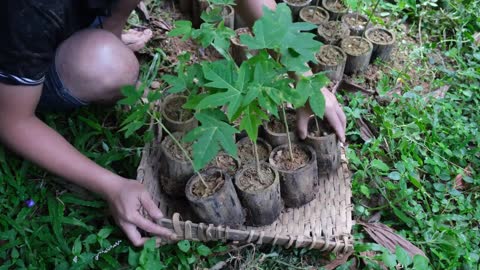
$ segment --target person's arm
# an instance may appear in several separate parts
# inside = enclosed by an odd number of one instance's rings
[[[345,142],[346,121],[346,117],[342,109],[335,96],[326,88],[322,88],[321,91],[325,98],[326,104],[325,113],[325,117],[335,131],[339,139],[343,142]],[[276,2],[273,0],[236,0],[236,12],[238,12],[244,21],[251,27],[256,20],[260,19],[263,13],[262,8],[266,6],[271,9],[276,9]],[[297,128],[298,134],[301,139],[305,139],[307,135],[308,119],[313,113],[308,105],[305,107],[297,110]],[[304,74],[306,76],[312,75],[311,71]]]
[[[142,245],[147,239],[141,237],[137,227],[158,236],[172,237],[173,233],[143,217],[138,211],[139,207],[143,206],[150,216],[155,219],[161,218],[162,214],[155,204],[142,184],[121,177],[99,166],[84,156],[73,147],[60,135],[36,117],[35,111],[42,89],[42,85],[32,86],[17,86],[0,83],[0,141],[17,153],[55,174],[89,190],[98,194],[108,201],[116,221],[135,245]]]

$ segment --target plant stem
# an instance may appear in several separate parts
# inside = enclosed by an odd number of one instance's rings
[[[363,37],[364,34],[367,29],[368,26],[371,20],[371,18],[374,14],[380,2],[380,0],[377,0],[377,1],[371,13],[370,15],[369,13],[368,20],[363,31],[360,36]]]
[[[169,136],[174,142],[181,150],[184,155],[191,164],[194,169],[195,167],[193,161],[190,157],[185,149],[181,144],[175,137],[163,124],[160,120],[157,120],[157,124],[158,122],[162,128]],[[208,188],[208,186],[205,180],[201,174],[201,173],[196,170],[195,171],[205,188]]]
[[[320,128],[317,117],[315,115],[314,117],[316,126],[319,136],[320,138]]]
[[[286,131],[288,142],[289,151],[291,160],[293,160],[293,153],[291,139],[290,137],[288,123],[285,108],[285,107],[282,103],[282,108],[284,124],[285,124]]]
[[[256,164],[257,174],[260,178],[261,173],[260,164],[259,156],[258,151],[257,144],[256,140],[255,142],[252,141],[254,152]]]

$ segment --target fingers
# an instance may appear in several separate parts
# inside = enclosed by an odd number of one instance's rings
[[[133,245],[138,247],[144,245],[144,243],[149,239],[141,236],[139,231],[138,231],[136,226],[130,223],[122,223],[118,224],[120,225],[127,236],[132,243]]]
[[[311,115],[311,111],[309,109],[305,108],[301,108],[297,110],[296,119],[297,117],[297,133],[300,139],[303,140],[307,137],[308,129],[308,125],[309,119]]]
[[[329,123],[335,131],[338,137],[341,142],[345,142],[345,129],[338,115],[335,111],[333,111],[325,114],[325,116],[327,119]]]
[[[163,218],[163,216],[162,212],[158,208],[150,196],[147,192],[143,192],[140,197],[140,201],[142,205],[149,215],[149,216],[155,220],[157,220]]]
[[[163,237],[167,239],[175,240],[176,238],[175,234],[171,231],[165,228],[164,228],[157,224],[145,218],[139,214],[137,214],[134,219],[132,223],[133,223],[137,226],[145,231],[158,236]]]

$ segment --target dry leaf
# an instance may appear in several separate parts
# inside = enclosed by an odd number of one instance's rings
[[[150,20],[150,16],[147,8],[145,3],[142,0],[137,6],[135,10],[138,14],[141,19],[145,21],[149,21]]]
[[[466,188],[466,184],[463,180],[463,177],[464,175],[470,177],[471,175],[471,168],[470,163],[468,166],[464,168],[463,173],[464,174],[459,174],[455,177],[454,188],[458,190],[462,190]]]
[[[450,87],[449,85],[445,85],[432,92],[425,96],[424,95],[424,100],[427,101],[431,100],[430,99],[430,98],[441,99],[439,98],[444,98],[446,93],[449,89]]]
[[[326,265],[325,265],[321,268],[328,270],[332,270],[336,268],[341,265],[345,264],[349,258],[353,253],[353,251],[351,251],[347,253],[342,255],[336,256],[338,257]]]
[[[416,254],[426,257],[425,253],[406,239],[399,235],[391,228],[381,223],[368,223],[358,222],[358,224],[362,225],[365,230],[374,241],[388,249],[390,252],[395,253],[396,246],[399,246],[406,250],[412,258]]]

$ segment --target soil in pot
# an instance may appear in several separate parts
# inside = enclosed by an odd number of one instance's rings
[[[194,117],[193,112],[182,108],[187,100],[187,96],[175,95],[168,95],[165,99],[162,105],[163,122],[167,129],[171,132],[187,132],[193,129],[198,125],[198,121]]]
[[[210,223],[217,225],[225,225],[235,227],[241,225],[245,222],[245,215],[244,213],[230,176],[226,173],[219,169],[209,169],[201,173],[201,175],[206,183],[206,187],[197,174],[193,175],[188,182],[185,189],[186,196],[192,209],[203,222]]]
[[[231,176],[234,176],[239,168],[241,167],[240,161],[236,160],[232,157],[227,154],[222,152],[217,155],[206,167],[207,169],[212,168],[218,168],[226,172]]]
[[[348,9],[345,5],[342,0],[322,0],[322,4],[325,9],[329,12],[330,16],[330,20],[335,21],[339,19],[345,14],[347,13]]]
[[[319,26],[317,30],[318,36],[318,38],[321,42],[325,44],[336,45],[343,39],[349,36],[350,35],[350,31],[347,26],[342,23],[338,21],[330,21],[328,22],[324,22],[319,24]]]
[[[365,31],[365,29],[370,27],[372,25],[367,25],[368,21],[368,17],[361,14],[355,13],[349,13],[351,14],[346,14],[342,17],[341,21],[348,26],[350,30],[350,34],[353,36],[361,36]]]
[[[315,65],[314,70],[315,73],[323,71],[327,71],[326,75],[330,80],[335,81],[339,81],[342,79],[345,67],[347,57],[344,51],[340,48],[336,46],[330,45],[325,45],[320,48],[320,51],[316,55],[317,61],[318,59],[318,64]]]
[[[395,41],[395,34],[387,29],[374,27],[369,29],[365,32],[365,38],[370,41],[373,45],[373,50],[371,60],[371,62],[378,58],[383,61],[389,61],[391,53],[393,49]]]
[[[264,123],[264,129],[265,137],[268,143],[273,147],[283,144],[288,143],[288,137],[286,132],[286,128],[283,119],[283,115],[281,115],[281,119],[273,118],[268,122]],[[291,142],[295,142],[298,141],[298,137],[296,135],[296,114],[294,110],[286,110],[287,121],[289,132]]]
[[[334,131],[327,122],[317,118],[317,122],[313,116],[309,121],[307,138],[305,139],[305,143],[311,146],[315,150],[317,158],[317,165],[319,174],[323,174],[337,169],[340,164],[340,149],[336,135]]]
[[[299,15],[301,20],[305,22],[309,22],[317,25],[321,23],[322,22],[328,21],[329,17],[329,13],[327,11],[320,7],[316,6],[308,6],[301,9]]]
[[[311,4],[312,0],[283,0],[290,8],[292,12],[292,16],[294,20],[297,20],[300,10],[304,7],[310,5],[310,2]]]
[[[162,162],[162,169],[159,177],[160,183],[165,193],[175,197],[183,196],[186,183],[194,172],[194,170],[191,164],[185,156],[182,151],[172,139],[171,137],[167,136],[161,143],[160,147],[162,154],[159,162]],[[182,146],[191,157],[192,152],[192,146],[193,145],[181,142],[182,133],[173,133],[173,135],[178,141],[182,143]]]
[[[241,139],[241,140],[237,142],[238,155],[240,159],[241,164],[244,165],[250,164],[256,160],[253,144],[249,137],[246,137]],[[257,144],[257,149],[260,161],[267,161],[270,153],[272,149],[272,146],[262,139],[258,137]]]
[[[242,62],[248,59],[248,55],[249,53],[255,56],[256,52],[257,51],[248,51],[248,47],[245,45],[241,44],[240,35],[246,34],[251,35],[253,34],[249,28],[240,28],[236,30],[235,29],[236,34],[231,40],[232,44],[231,51],[232,56],[236,63],[236,64],[240,66]]]
[[[260,165],[260,175],[255,164],[250,164],[239,171],[235,177],[235,184],[238,190],[240,199],[247,212],[247,222],[249,225],[260,226],[268,225],[274,222],[280,214],[282,209],[280,187],[278,171],[273,170],[267,163],[263,162]]]
[[[369,64],[373,48],[373,46],[371,42],[364,38],[355,36],[351,36],[342,40],[341,47],[347,55],[347,62],[345,68],[345,74],[349,75],[358,72],[363,71]]]
[[[281,189],[282,197],[286,206],[289,207],[300,207],[314,199],[318,181],[318,174],[316,157],[316,153],[310,146],[303,144],[292,144],[293,158],[291,158],[288,144],[284,144],[274,148],[269,157],[269,162],[275,170],[276,168],[280,175]]]

